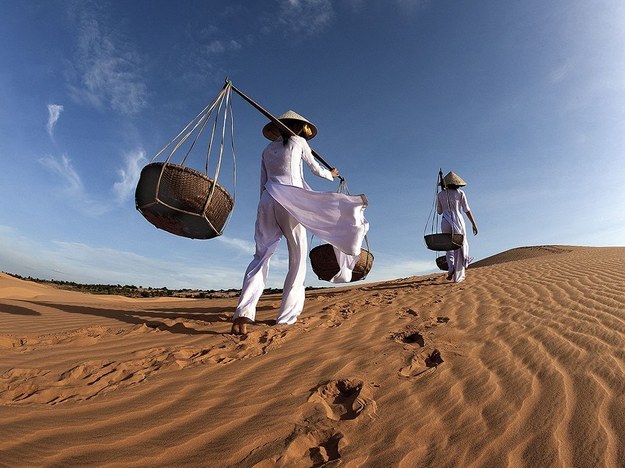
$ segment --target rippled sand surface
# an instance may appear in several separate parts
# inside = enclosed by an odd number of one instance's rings
[[[476,263],[468,271],[465,283],[448,283],[442,274],[309,292],[301,321],[291,327],[273,325],[280,296],[264,296],[259,306],[259,320],[245,340],[226,334],[236,299],[133,299],[68,292],[0,275],[0,466],[78,465],[121,466],[185,465],[190,466],[441,466],[618,467],[625,461],[625,248],[542,246],[514,249]]]

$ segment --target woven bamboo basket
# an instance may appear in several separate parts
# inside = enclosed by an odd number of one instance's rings
[[[328,281],[332,278],[339,272],[340,268],[337,261],[333,246],[329,244],[323,244],[311,249],[309,256],[313,270],[320,280]],[[372,253],[365,249],[361,249],[360,257],[352,272],[351,282],[357,281],[365,278],[372,268],[374,257]]]
[[[142,170],[135,194],[136,207],[150,223],[158,228],[176,235],[196,239],[209,239],[221,235],[225,224],[234,206],[232,198],[224,188],[204,174],[184,166],[162,162],[147,164]]]
[[[463,234],[442,233],[424,235],[425,242],[428,249],[436,251],[446,251],[455,250],[463,246],[464,236]]]
[[[445,254],[442,256],[438,256],[435,261],[436,261],[436,264],[440,270],[447,271],[448,271],[448,265]]]

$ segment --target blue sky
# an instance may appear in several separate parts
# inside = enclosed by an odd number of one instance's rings
[[[370,282],[434,272],[434,254],[425,248],[422,237],[433,201],[437,169],[454,170],[468,182],[466,192],[481,233],[470,238],[471,252],[478,259],[518,246],[548,244],[625,245],[625,199],[620,188],[625,169],[625,4],[619,0],[487,1],[472,2],[409,0],[120,1],[36,1],[0,0],[0,199],[0,270],[23,275],[81,282],[212,289],[240,287],[243,273],[253,253],[253,231],[258,194],[259,156],[266,143],[260,132],[267,119],[237,96],[233,97],[237,164],[237,204],[224,236],[202,241],[173,236],[150,225],[134,208],[134,190],[140,169],[220,91],[226,77],[276,116],[291,108],[317,124],[320,133],[310,144],[347,177],[351,191],[368,195],[369,244],[376,258]],[[272,261],[269,286],[280,287],[286,271],[287,249],[283,243]],[[317,190],[334,191],[337,185],[307,174],[307,181]],[[307,285],[323,284],[309,271]],[[225,170],[223,183],[228,189],[232,174]]]

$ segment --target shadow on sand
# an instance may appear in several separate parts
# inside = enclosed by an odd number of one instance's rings
[[[39,316],[42,315],[38,312],[29,308],[25,307],[8,304],[0,303],[0,312],[16,315],[33,316]]]
[[[100,308],[86,306],[62,304],[49,302],[23,301],[34,305],[53,308],[61,311],[74,314],[81,314],[107,318],[133,325],[142,325],[168,332],[191,335],[206,334],[219,335],[224,333],[211,330],[198,330],[180,322],[170,325],[163,321],[181,319],[201,321],[209,323],[220,323],[229,322],[233,311],[222,307],[170,308],[164,308],[141,310],[131,310]],[[7,313],[19,313],[23,315],[42,315],[28,307],[11,306]],[[272,310],[272,306],[261,306],[256,310]],[[276,321],[257,321],[256,322],[270,325]],[[6,305],[0,305],[0,310],[5,312]]]

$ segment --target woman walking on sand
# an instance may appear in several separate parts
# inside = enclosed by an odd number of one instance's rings
[[[316,126],[297,113],[290,111],[277,118],[296,135],[288,134],[273,121],[263,127],[263,135],[272,141],[261,154],[260,193],[255,230],[256,252],[245,273],[239,302],[233,317],[232,334],[247,334],[247,325],[254,322],[257,304],[265,287],[270,259],[282,237],[286,238],[289,257],[289,268],[284,284],[282,300],[276,324],[294,324],[302,311],[304,306],[307,245],[306,229],[311,230],[315,236],[333,245],[349,258],[348,264],[355,265],[361,251],[361,245],[369,225],[363,215],[368,202],[364,195],[350,195],[312,191],[303,178],[303,162],[318,176],[331,181],[340,174],[336,168],[329,170],[321,166],[314,158],[307,142],[318,134]]]
[[[469,255],[469,248],[465,223],[462,212],[466,214],[472,225],[473,234],[478,235],[478,228],[469,207],[466,195],[460,187],[465,186],[466,182],[454,172],[450,172],[443,178],[442,189],[437,195],[437,200],[436,205],[438,214],[442,214],[441,229],[442,233],[450,233],[463,234],[463,243],[462,247],[455,250],[447,251],[446,256],[448,268],[447,280],[451,280],[455,282],[462,282],[465,278],[465,271],[472,259]]]

